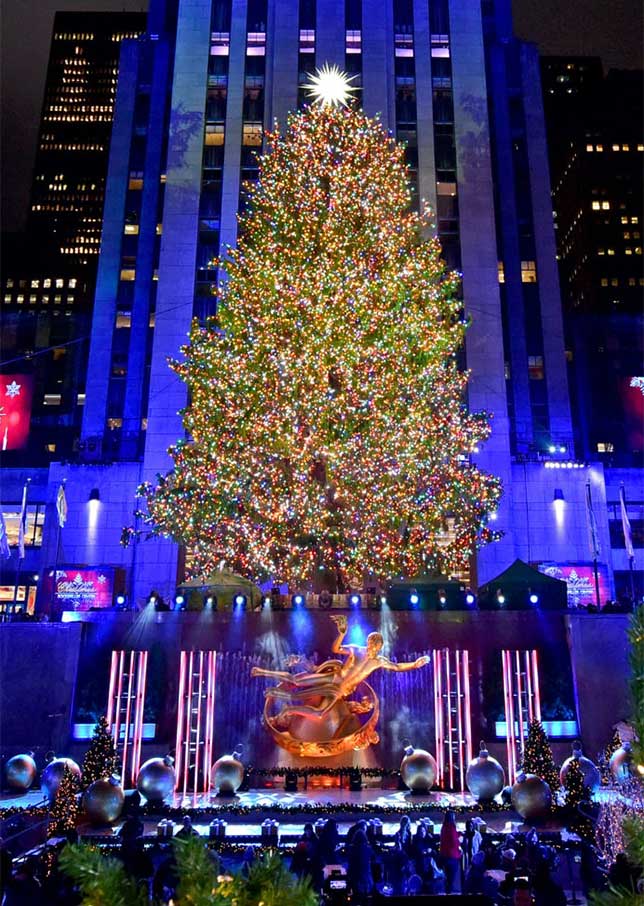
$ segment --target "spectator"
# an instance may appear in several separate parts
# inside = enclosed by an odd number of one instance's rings
[[[562,887],[555,882],[552,877],[548,864],[542,862],[537,868],[533,884],[533,889],[535,906],[566,906],[567,899]]]
[[[185,815],[183,821],[183,825],[176,835],[177,838],[181,839],[193,836],[199,836],[198,831],[193,827],[192,822],[190,815]]]
[[[396,833],[394,840],[394,846],[387,851],[387,881],[394,895],[402,895],[407,889],[408,880],[411,874],[411,863],[407,854],[402,846],[399,833]]]
[[[403,848],[408,854],[411,854],[412,844],[412,836],[411,823],[410,819],[407,815],[403,815],[400,821],[397,833],[399,836],[400,841]]]
[[[427,873],[427,861],[430,857],[431,842],[428,835],[426,826],[421,822],[418,826],[411,845],[411,854],[415,865],[416,873],[424,878]]]
[[[443,869],[445,873],[446,887],[447,894],[454,892],[455,883],[460,863],[461,853],[459,837],[456,826],[455,813],[452,811],[447,811],[444,818],[440,836],[440,855]]]
[[[337,827],[337,823],[334,818],[329,818],[321,829],[318,838],[319,856],[322,864],[333,864],[334,859],[339,840],[339,836]]]
[[[374,887],[372,869],[373,850],[369,844],[364,830],[359,828],[354,835],[351,843],[347,849],[348,868],[347,877],[349,886],[356,898],[357,902],[361,902],[372,893]]]

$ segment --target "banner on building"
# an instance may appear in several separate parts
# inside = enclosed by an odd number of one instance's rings
[[[28,442],[33,393],[33,374],[14,374],[0,375],[0,449],[4,451],[21,449],[25,447]]]
[[[565,581],[567,585],[567,594],[569,607],[576,608],[582,608],[596,604],[596,597],[594,567],[592,563],[539,563],[538,567],[539,571],[553,578]],[[602,563],[598,563],[599,597],[602,605],[611,598],[610,587],[607,567]]]
[[[114,583],[114,569],[109,567],[83,568],[65,567],[56,571],[54,583],[54,599],[63,610],[85,611],[95,608],[107,608],[112,606]]]

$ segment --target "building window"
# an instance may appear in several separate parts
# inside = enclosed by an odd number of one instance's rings
[[[500,261],[498,263],[498,281],[501,285],[505,283],[504,267],[504,262]]]
[[[223,123],[212,124],[206,125],[205,139],[204,140],[206,146],[222,146],[224,143],[225,128]]]
[[[139,235],[139,224],[125,224],[124,231],[125,235]]]
[[[45,518],[45,504],[28,504],[26,510],[25,541],[25,547],[42,547],[42,537]],[[9,547],[17,547],[18,543],[20,518],[20,503],[5,504],[1,507],[5,522]]]
[[[116,328],[119,329],[130,328],[131,324],[131,314],[128,312],[117,312],[116,321]]]
[[[594,146],[591,144],[587,144],[586,147],[586,151],[589,152],[593,152],[594,150]]]
[[[243,145],[246,146],[261,147],[263,138],[263,132],[262,123],[260,122],[254,123],[250,122],[243,125]]]
[[[46,406],[57,406],[61,404],[62,400],[61,394],[57,393],[46,393],[44,395],[43,404]]]
[[[80,406],[84,406],[86,397],[85,393],[79,393],[77,396],[77,405]]]
[[[592,209],[595,210],[599,210],[600,208],[600,202],[598,201],[593,201],[592,204]]]
[[[608,278],[604,277],[605,278],[601,278],[601,286],[606,287],[609,285]]]
[[[131,171],[129,175],[128,190],[138,191],[143,189],[143,171]]]
[[[609,453],[614,452],[614,447],[613,443],[609,442],[597,442],[597,451],[601,453]]]
[[[521,279],[523,283],[537,283],[536,265],[536,261],[521,261]]]
[[[601,209],[604,210],[610,210],[610,202],[606,201],[603,201],[601,204]]]
[[[134,281],[135,279],[136,273],[135,269],[131,268],[125,268],[120,271],[120,281]]]
[[[544,371],[543,356],[528,356],[528,364],[529,378],[532,380],[540,380],[544,379]]]

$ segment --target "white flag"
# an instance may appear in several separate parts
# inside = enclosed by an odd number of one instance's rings
[[[64,485],[65,484],[61,483],[58,490],[56,501],[56,505],[58,520],[58,524],[60,528],[64,528],[67,518],[68,509]]]
[[[631,525],[628,517],[623,483],[620,487],[620,506],[621,518],[626,550],[629,559],[634,558],[634,550],[633,546]]]
[[[18,549],[18,556],[19,560],[24,559],[25,553],[25,538],[26,526],[27,504],[27,492],[28,484],[24,483],[19,524]]]
[[[11,556],[10,546],[9,545],[5,520],[3,512],[0,509],[0,558],[6,559]]]
[[[597,524],[593,508],[590,482],[586,483],[586,502],[588,522],[589,532],[589,541],[592,558],[595,560],[599,559],[601,554],[601,549],[599,540]]]

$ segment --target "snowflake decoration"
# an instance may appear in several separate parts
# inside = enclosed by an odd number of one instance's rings
[[[102,574],[97,577],[98,584],[104,584],[106,581],[106,576]]]
[[[14,379],[11,383],[6,385],[6,396],[13,398],[20,394],[21,385],[17,383]]]
[[[641,376],[631,377],[630,383],[630,387],[635,388],[639,388],[644,396],[644,377]]]

